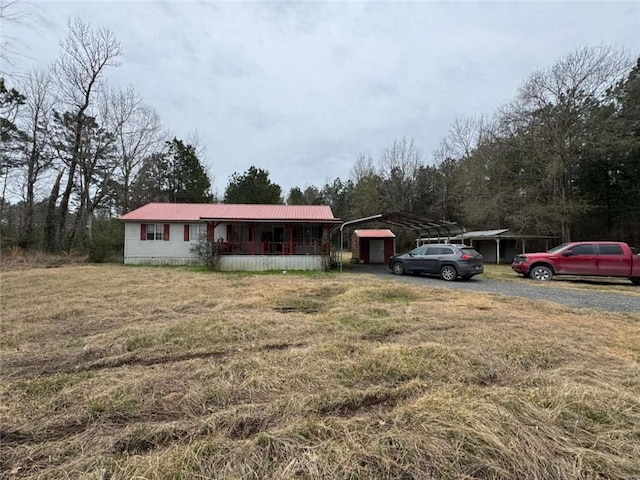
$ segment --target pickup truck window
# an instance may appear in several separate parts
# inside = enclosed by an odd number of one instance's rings
[[[592,244],[580,244],[582,245],[577,245],[575,246],[571,249],[574,255],[596,254],[595,253],[595,246]]]
[[[548,250],[548,253],[555,253],[565,248],[568,244],[566,243],[559,245]]]
[[[599,245],[599,254],[602,255],[621,255],[623,254],[623,250],[621,246],[616,244],[606,244],[604,245]]]

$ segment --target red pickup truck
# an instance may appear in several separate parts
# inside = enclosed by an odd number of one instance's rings
[[[552,279],[554,275],[576,275],[618,277],[629,278],[634,285],[640,285],[640,255],[638,251],[621,242],[574,242],[560,245],[546,252],[517,255],[512,261],[512,269],[518,273],[540,281],[547,281]]]

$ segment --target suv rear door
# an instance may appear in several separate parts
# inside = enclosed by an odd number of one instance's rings
[[[427,263],[425,267],[427,272],[431,274],[439,274],[441,266],[444,261],[451,258],[456,255],[452,248],[444,246],[430,246],[428,252],[428,257]]]

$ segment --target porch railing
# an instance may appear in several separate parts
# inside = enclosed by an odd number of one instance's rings
[[[225,255],[329,255],[329,244],[318,240],[307,242],[231,242],[223,241],[218,243],[220,254]]]

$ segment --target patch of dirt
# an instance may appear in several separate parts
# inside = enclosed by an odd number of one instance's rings
[[[307,343],[303,342],[296,343],[282,343],[268,344],[259,348],[262,350],[270,351],[271,350],[284,350],[292,348],[301,348],[307,346]]]
[[[273,311],[274,310],[281,313],[299,313],[310,314],[317,313],[321,310],[320,306],[315,305],[311,306],[283,306],[273,307]]]

